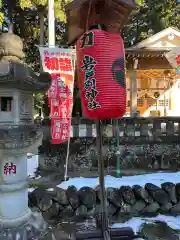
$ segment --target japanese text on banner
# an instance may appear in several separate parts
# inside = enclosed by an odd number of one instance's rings
[[[74,79],[73,62],[75,54],[73,49],[51,48],[47,48],[39,47],[41,58],[44,71],[51,73],[52,79],[52,83],[50,88],[48,91],[48,101],[50,109],[51,126],[52,142],[54,144],[58,144],[66,141],[70,138],[71,116],[72,115],[73,99]]]

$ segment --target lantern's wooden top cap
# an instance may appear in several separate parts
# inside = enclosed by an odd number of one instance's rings
[[[109,32],[115,32],[119,33],[124,25],[124,24],[132,10],[136,7],[135,0],[73,0],[72,2],[65,6],[66,16],[67,14],[68,32],[68,40],[69,44],[75,43],[80,36],[90,27],[94,25],[103,24]]]

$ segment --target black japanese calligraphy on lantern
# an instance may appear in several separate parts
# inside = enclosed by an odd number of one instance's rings
[[[97,63],[93,57],[88,55],[85,55],[83,61],[83,67],[82,65],[81,69],[86,72],[91,72],[93,70],[94,72],[94,68]]]
[[[96,101],[94,100],[89,102],[88,103],[88,108],[91,110],[98,109],[96,108],[101,108],[100,104]]]
[[[95,76],[95,74],[94,69],[91,71],[85,72],[85,80],[89,80],[87,79]]]
[[[81,66],[81,70],[85,72],[84,86],[85,92],[85,96],[88,102],[88,109],[90,110],[94,110],[101,107],[101,106],[97,100],[96,102],[96,98],[98,94],[98,92],[96,88],[96,82],[95,73],[95,69],[94,69],[97,63],[97,62],[92,56],[86,55],[85,54],[83,61],[83,65]]]
[[[98,94],[98,91],[95,89],[91,89],[90,91],[86,91],[86,98],[87,100],[94,99],[95,99]]]
[[[93,32],[87,32],[89,33],[85,33],[81,39],[80,38],[81,44],[80,48],[83,48],[89,46],[93,46],[94,44],[94,36]]]
[[[84,84],[85,89],[88,90],[89,88],[96,89],[96,79],[94,78],[90,80],[88,79],[86,80]]]

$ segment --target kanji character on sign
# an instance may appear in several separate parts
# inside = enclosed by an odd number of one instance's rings
[[[86,99],[89,99],[87,100],[91,99],[95,99],[98,93],[99,92],[95,89],[90,90],[92,91],[87,91],[86,94]]]
[[[54,87],[56,86],[56,81],[53,80],[51,86]]]
[[[60,70],[64,72],[72,72],[73,71],[72,66],[72,64],[71,59],[67,58],[60,58],[59,61],[60,66]]]
[[[60,138],[60,133],[55,133],[55,138]]]
[[[96,108],[101,108],[100,104],[96,101],[94,100],[90,102],[88,102],[88,109],[93,110],[98,109]]]
[[[95,73],[93,70],[91,71],[89,71],[85,73],[85,80],[87,80],[92,77],[94,77]]]
[[[53,106],[57,107],[59,105],[59,101],[55,99],[52,100]]]
[[[62,135],[61,138],[62,140],[66,140],[67,136],[66,135]]]
[[[61,108],[62,118],[64,118],[64,120],[67,116],[67,111],[68,113],[67,106],[62,106]]]
[[[68,123],[64,123],[62,126],[63,129],[68,129],[69,125]]]
[[[61,78],[58,78],[58,86],[59,88],[63,88],[67,86],[65,84],[64,81],[61,80]]]
[[[56,121],[55,124],[56,127],[60,127],[61,124],[60,121]]]
[[[90,88],[96,89],[96,79],[92,78],[94,79],[85,81],[84,86],[84,87],[86,90]]]
[[[59,63],[58,58],[55,57],[53,58],[46,57],[45,60],[45,65],[48,70],[54,70],[58,71],[59,69]]]
[[[6,163],[4,167],[4,174],[7,175],[11,175],[11,173],[16,174],[16,164],[15,166],[12,162],[9,166],[9,163]]]
[[[58,111],[54,111],[53,113],[53,117],[58,117],[59,116],[59,112]]]
[[[67,129],[63,129],[62,133],[65,135],[67,135],[68,131]]]
[[[94,45],[94,36],[93,32],[87,32],[89,33],[85,33],[81,39],[81,47],[79,48],[84,48],[85,47]]]
[[[56,129],[56,133],[60,133],[60,128],[58,127],[56,127],[55,131]]]
[[[95,60],[92,56],[86,55],[84,57],[83,63],[85,64],[80,68],[84,71],[92,71],[97,63],[97,61],[95,61]]]
[[[56,88],[52,86],[51,87],[48,92],[49,94],[48,93],[49,97],[54,98],[55,98],[56,94]]]
[[[67,97],[67,93],[60,93],[59,96],[61,98],[66,99]]]
[[[46,56],[50,55],[49,54],[49,53],[46,49],[44,52],[45,57]]]

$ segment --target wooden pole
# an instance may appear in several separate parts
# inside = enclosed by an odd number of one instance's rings
[[[137,110],[137,86],[136,71],[138,64],[138,59],[134,59],[133,64],[131,71],[131,75],[130,84],[131,84],[130,91],[130,116],[132,117],[136,114]]]
[[[45,29],[44,20],[44,10],[42,7],[39,11],[41,12],[39,13],[40,19],[40,46],[44,46],[44,27]],[[42,60],[41,62],[40,60],[40,72],[43,72]]]
[[[120,138],[119,140],[120,136],[119,123],[119,119],[116,119],[115,122],[116,126],[115,124],[116,134],[116,142],[117,140],[116,148],[117,146],[116,157],[117,157],[116,160],[116,177],[119,178],[121,177],[121,165],[120,152],[119,147],[120,149]]]
[[[54,8],[54,0],[48,0],[48,43],[49,47],[55,47],[55,23]]]
[[[107,202],[105,186],[104,175],[104,165],[102,147],[102,134],[101,127],[102,125],[100,120],[97,120],[96,123],[96,131],[97,135],[96,137],[98,156],[98,161],[99,179],[100,190],[101,204],[101,227],[104,239],[105,240],[110,240],[110,235],[108,229],[108,219],[107,206]]]

